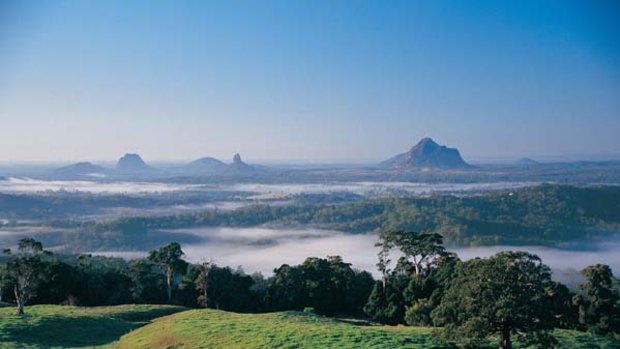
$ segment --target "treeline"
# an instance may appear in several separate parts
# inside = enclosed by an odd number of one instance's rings
[[[441,235],[433,233],[421,233],[398,231],[389,231],[381,234],[377,266],[382,275],[381,280],[376,282],[364,310],[369,317],[375,321],[388,324],[401,324],[443,327],[442,338],[470,348],[481,348],[492,347],[487,341],[490,336],[500,337],[500,348],[511,348],[512,336],[517,336],[520,342],[530,344],[538,348],[550,348],[557,343],[550,330],[557,328],[580,330],[620,338],[620,295],[618,282],[609,266],[599,264],[587,267],[580,272],[586,280],[575,293],[564,285],[551,279],[551,271],[538,256],[523,252],[501,252],[491,257],[461,261],[456,254],[446,252]]]
[[[492,192],[477,196],[434,195],[429,197],[390,198],[335,205],[276,206],[262,205],[246,207],[231,211],[208,211],[197,213],[158,217],[128,217],[109,222],[79,222],[61,221],[54,223],[54,227],[78,229],[80,234],[68,233],[66,239],[68,244],[83,249],[102,248],[113,249],[122,246],[135,246],[135,240],[149,234],[155,242],[162,230],[202,226],[248,227],[270,223],[282,226],[294,227],[309,226],[355,233],[378,232],[388,230],[431,230],[442,235],[447,245],[456,246],[509,244],[516,245],[553,245],[572,241],[597,240],[605,238],[612,232],[620,232],[620,187],[610,186],[578,187],[545,184],[511,191]]]
[[[328,316],[364,317],[380,323],[393,325],[400,324],[444,327],[440,334],[445,340],[466,347],[483,348],[489,346],[488,338],[500,338],[501,348],[510,348],[514,335],[521,342],[544,348],[552,347],[555,342],[551,330],[556,328],[575,329],[620,338],[620,295],[617,281],[608,265],[593,265],[582,270],[585,281],[576,293],[551,278],[550,270],[537,256],[524,252],[502,252],[490,257],[461,261],[456,254],[446,252],[441,234],[400,231],[388,231],[381,234],[377,266],[382,278],[375,281],[368,272],[356,270],[337,256],[325,258],[307,258],[300,266],[282,265],[268,279],[259,274],[250,275],[206,261],[198,264],[187,263],[179,243],[171,243],[149,253],[148,257],[127,262],[120,259],[85,255],[71,256],[57,256],[43,249],[41,243],[33,239],[21,239],[17,251],[5,250],[5,258],[0,265],[0,293],[3,301],[16,303],[18,312],[23,314],[26,304],[45,303],[71,304],[88,306],[130,303],[170,303],[193,307],[205,307],[238,312],[259,312],[293,310],[311,311]]]
[[[190,191],[184,192],[141,193],[141,195],[65,191],[61,190],[30,194],[24,193],[0,193],[0,216],[10,221],[29,220],[60,220],[83,215],[90,215],[105,214],[107,209],[116,208],[149,208],[168,207],[174,205],[197,205],[212,202],[232,201],[242,196],[245,193],[232,191],[208,191],[194,192]]]
[[[320,314],[331,315],[363,316],[363,308],[373,287],[374,281],[370,273],[354,269],[337,256],[323,258],[308,258],[300,266],[283,265],[274,270],[274,275],[268,279],[259,273],[248,275],[243,270],[220,266],[208,261],[197,264],[185,262],[180,244],[172,243],[151,252],[147,258],[140,258],[128,261],[118,258],[87,255],[57,255],[45,250],[40,242],[28,238],[20,240],[17,251],[5,250],[5,256],[0,260],[0,302],[16,302],[19,312],[23,312],[25,304],[61,304],[87,306],[110,305],[133,303],[168,303],[192,307],[205,307],[238,312],[260,312],[312,308]]]

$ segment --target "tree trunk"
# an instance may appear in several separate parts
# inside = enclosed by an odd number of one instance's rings
[[[167,292],[168,302],[171,302],[172,292],[172,271],[170,270],[168,270],[166,274],[167,282]]]
[[[17,306],[17,314],[20,315],[24,314],[24,303],[25,303],[23,295],[20,294],[18,290],[17,286],[14,287],[14,292],[16,300]]]
[[[415,273],[416,278],[420,279],[419,278],[421,273],[421,266],[417,264],[419,263],[414,263]]]
[[[205,276],[204,286],[205,285],[203,290],[203,294],[205,302],[205,307],[207,307],[207,298],[208,300],[207,293],[207,281]]]
[[[500,345],[500,349],[512,349],[512,345],[510,335],[510,330],[506,328],[505,327],[502,331],[502,337]]]

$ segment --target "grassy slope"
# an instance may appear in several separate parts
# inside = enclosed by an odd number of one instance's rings
[[[185,310],[180,307],[160,305],[127,305],[107,307],[74,307],[50,305],[27,306],[27,314],[22,317],[15,315],[13,307],[0,308],[0,348],[87,348],[104,346],[109,349],[170,348],[330,348],[411,348],[426,349],[443,347],[432,337],[430,328],[377,326],[360,321],[331,319],[301,313],[287,312],[263,314],[239,314],[213,310]],[[620,342],[571,331],[557,331],[558,336],[565,348],[586,349],[620,349]]]
[[[101,346],[117,340],[122,335],[133,329],[142,326],[155,318],[181,311],[186,308],[162,305],[127,305],[104,307],[79,307],[48,305],[36,305],[26,307],[26,313],[23,317],[16,315],[14,307],[0,307],[0,348],[81,348]]]
[[[292,312],[260,314],[240,314],[206,309],[188,311],[159,319],[151,324],[126,335],[111,347],[124,349],[135,348],[245,348],[380,348],[438,348],[439,344],[432,339],[428,328],[377,326],[369,326],[362,322],[338,320]]]
[[[290,312],[262,314],[239,314],[210,310],[191,310],[159,319],[148,325],[123,336],[120,341],[111,345],[113,349],[164,348],[306,348],[312,349],[327,348],[413,348],[419,349],[442,348],[443,346],[433,339],[429,328],[377,326],[359,322],[352,322]],[[612,349],[620,348],[620,342],[571,331],[557,331],[558,337],[565,348]]]

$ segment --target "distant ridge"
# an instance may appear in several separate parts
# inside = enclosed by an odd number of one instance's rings
[[[525,157],[516,161],[515,164],[520,165],[536,165],[540,164],[539,162],[527,157]]]
[[[59,175],[69,176],[76,175],[80,175],[100,174],[106,172],[107,170],[101,166],[95,165],[89,162],[81,162],[62,167],[54,170],[54,174]]]
[[[224,162],[212,157],[204,157],[193,161],[184,167],[186,169],[195,172],[216,172],[226,170],[227,166]]]
[[[126,173],[130,173],[147,172],[153,171],[153,169],[144,162],[140,155],[133,153],[127,153],[117,161],[116,170],[120,172]]]
[[[436,169],[451,169],[467,168],[472,167],[464,161],[456,148],[449,148],[443,145],[439,145],[432,138],[423,138],[406,153],[399,154],[381,163],[380,167],[395,169],[423,169],[427,168]]]

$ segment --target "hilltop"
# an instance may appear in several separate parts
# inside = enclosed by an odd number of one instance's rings
[[[226,169],[227,165],[223,162],[215,158],[211,157],[203,157],[193,161],[184,167],[183,169],[193,172],[202,173],[208,173],[222,171]]]
[[[280,348],[284,347],[313,349],[318,348],[393,348],[432,349],[450,348],[433,337],[431,327],[393,326],[378,325],[367,321],[350,319],[334,319],[301,312],[287,312],[256,314],[242,314],[205,309],[182,312],[161,318],[124,336],[117,342],[112,344],[108,348],[123,349],[130,348],[134,349],[147,348],[152,349],[181,347],[186,348]],[[572,331],[556,330],[555,335],[563,346],[576,349],[585,348],[615,349],[620,348],[618,342],[605,338]]]
[[[144,162],[140,155],[131,153],[127,153],[117,161],[116,170],[120,172],[132,173],[152,171],[153,169]]]
[[[381,163],[379,166],[394,169],[421,169],[425,168],[438,169],[457,169],[471,167],[462,158],[459,152],[456,148],[449,148],[443,145],[440,145],[430,138],[423,138],[406,153],[399,154]]]
[[[101,174],[107,172],[107,170],[101,166],[95,165],[89,162],[81,162],[62,167],[54,170],[54,175],[65,176],[80,176],[97,174]]]

